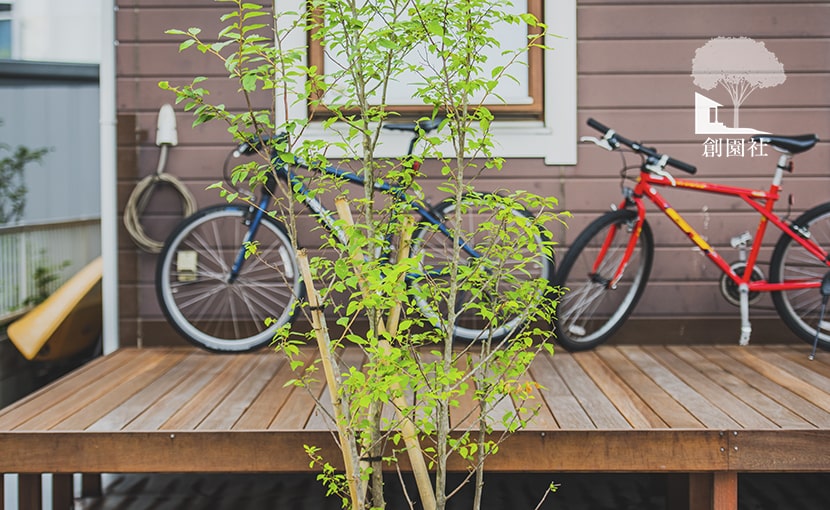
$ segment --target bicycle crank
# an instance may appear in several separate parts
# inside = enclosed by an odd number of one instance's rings
[[[739,287],[725,272],[720,279],[720,290],[725,299],[731,304],[735,306],[740,306],[740,291]],[[731,263],[731,269],[740,276],[743,276],[746,267],[746,263],[742,261]],[[765,278],[763,273],[758,266],[754,266],[751,281],[759,281]],[[755,304],[761,297],[761,293],[756,291],[748,294],[749,304]]]

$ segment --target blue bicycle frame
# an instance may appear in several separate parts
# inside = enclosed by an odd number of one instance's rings
[[[250,205],[250,218],[246,220],[248,228],[242,247],[234,262],[229,275],[229,281],[233,282],[238,275],[246,257],[247,245],[254,240],[263,216],[268,209],[268,205],[276,186],[272,180],[277,178],[288,183],[302,204],[310,210],[320,222],[342,242],[346,243],[346,236],[335,222],[333,213],[310,194],[310,190],[298,175],[284,164],[276,167],[274,174],[263,187],[256,206]],[[379,191],[391,195],[400,202],[406,203],[428,223],[437,227],[440,232],[452,240],[453,235],[441,219],[436,216],[429,206],[419,199],[411,197],[401,189],[386,182],[378,182],[373,187]],[[361,186],[365,184],[365,179],[353,172],[330,166],[319,168],[311,168],[295,159],[296,166],[310,169]],[[482,256],[470,244],[460,237],[457,242],[468,255],[477,258]],[[411,279],[416,275],[408,275],[407,280]],[[277,161],[276,157],[271,161]]]

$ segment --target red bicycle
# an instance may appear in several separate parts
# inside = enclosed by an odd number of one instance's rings
[[[830,350],[830,322],[824,320],[822,302],[826,303],[830,288],[830,202],[813,207],[792,221],[777,215],[773,209],[779,195],[784,174],[793,170],[793,156],[811,149],[818,141],[816,135],[787,136],[755,135],[752,140],[772,147],[781,152],[769,190],[752,189],[677,178],[666,169],[672,167],[694,175],[696,168],[622,136],[593,119],[588,119],[588,125],[603,133],[602,138],[588,137],[582,138],[608,150],[629,149],[643,158],[633,187],[622,185],[623,198],[618,207],[595,220],[577,237],[556,270],[553,283],[567,290],[557,308],[557,339],[568,350],[583,350],[593,348],[607,340],[627,319],[635,307],[647,284],[654,256],[654,238],[646,218],[645,199],[651,201],[723,272],[719,285],[723,295],[741,310],[740,344],[745,345],[750,337],[749,305],[759,299],[761,292],[770,292],[777,312],[790,329],[806,341]],[[732,246],[740,250],[739,262],[729,263],[674,209],[657,190],[662,187],[739,197],[761,216],[754,236],[747,232],[732,239]],[[773,251],[767,278],[758,266],[758,257],[767,227],[771,223],[783,232]],[[621,172],[624,182],[631,167],[625,166]]]

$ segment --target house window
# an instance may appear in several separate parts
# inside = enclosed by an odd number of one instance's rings
[[[577,155],[577,126],[576,103],[577,81],[576,56],[576,0],[563,0],[551,1],[527,0],[527,7],[537,6],[541,18],[548,28],[545,45],[554,49],[530,56],[526,81],[518,80],[524,84],[524,96],[524,100],[515,100],[508,104],[488,106],[498,114],[491,126],[494,136],[496,155],[507,158],[542,158],[550,165],[575,165]],[[400,155],[408,140],[404,133],[384,133],[385,138],[379,148],[379,156],[390,157]],[[308,136],[336,141],[342,140],[336,124],[326,130],[318,122],[305,131]],[[278,108],[283,104],[289,105],[287,115],[291,118],[308,118],[308,106],[294,97],[288,97],[285,102],[277,101]],[[308,47],[307,34],[301,30],[295,30],[284,44],[299,48]],[[284,11],[297,12],[302,10],[303,0],[284,0],[279,4]],[[309,63],[324,58],[319,50],[309,49]],[[407,106],[418,108],[418,104]]]
[[[528,52],[521,54],[508,71],[509,76],[499,81],[491,97],[485,100],[484,104],[498,116],[509,116],[514,118],[541,119],[544,111],[544,93],[543,51],[539,48],[531,48]],[[482,74],[487,77],[495,67],[509,64],[512,56],[502,54],[514,50],[521,50],[527,43],[527,37],[534,29],[521,30],[515,25],[502,23],[494,26],[494,38],[499,41],[500,47],[487,49],[487,59]],[[393,80],[387,92],[386,104],[391,105],[389,109],[400,113],[417,115],[430,114],[432,110],[424,105],[415,95],[416,86],[411,84],[421,81],[416,72],[405,72]],[[324,75],[331,69],[342,69],[346,64],[324,50],[318,39],[312,38],[309,44],[309,60],[311,65],[321,69]],[[542,0],[520,0],[504,7],[506,12],[517,15],[528,12],[540,20],[544,20]],[[425,52],[416,47],[403,58],[415,64],[424,64]],[[473,98],[477,102],[482,98]]]
[[[0,59],[11,59],[13,54],[12,51],[12,19],[11,15],[12,11],[12,2],[0,2]]]

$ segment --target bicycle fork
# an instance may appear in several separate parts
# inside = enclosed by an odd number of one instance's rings
[[[244,224],[248,229],[243,239],[242,244],[236,257],[228,273],[226,283],[231,284],[235,282],[248,255],[250,243],[254,242],[257,231],[262,219],[268,199],[267,193],[263,193],[263,195],[258,206],[253,205],[249,205],[248,211],[244,218]]]

